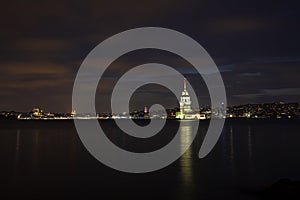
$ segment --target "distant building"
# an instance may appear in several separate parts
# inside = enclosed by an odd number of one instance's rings
[[[42,109],[38,108],[34,108],[32,111],[33,118],[34,117],[40,117],[44,116],[44,113]]]
[[[145,119],[149,119],[150,118],[149,114],[149,110],[148,110],[147,106],[144,107],[144,111],[143,118]]]
[[[144,108],[144,113],[148,113],[148,109],[146,105]]]
[[[72,110],[70,114],[73,118],[76,114],[76,111],[74,110]]]

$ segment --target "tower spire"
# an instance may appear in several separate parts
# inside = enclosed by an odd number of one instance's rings
[[[184,78],[183,82],[184,80],[184,91],[186,91],[186,78]]]

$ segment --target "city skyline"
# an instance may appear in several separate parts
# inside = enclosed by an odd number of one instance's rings
[[[300,47],[300,1],[290,0],[263,1],[259,0],[187,0],[183,1],[165,0],[154,1],[140,0],[76,0],[42,1],[31,0],[1,1],[0,12],[0,147],[1,199],[41,199],[45,200],[88,199],[150,199],[186,199],[190,200],[209,199],[293,199],[300,195],[300,125]]]
[[[147,106],[140,110],[131,111],[128,113],[125,112],[121,113],[97,112],[95,116],[93,113],[76,113],[75,109],[71,112],[63,113],[62,112],[56,113],[44,111],[43,109],[37,107],[28,112],[8,111],[0,111],[0,119],[33,120],[62,120],[85,119],[135,119],[167,119],[186,120],[184,119],[193,120],[204,120],[213,118],[240,118],[263,119],[299,119],[300,115],[300,102],[278,102],[274,103],[252,104],[229,106],[225,108],[221,106],[217,108],[212,108],[208,106],[202,107],[198,109],[192,108],[185,111],[186,106],[182,103],[180,107],[170,108],[166,108],[165,111],[161,110],[152,110],[151,112]]]

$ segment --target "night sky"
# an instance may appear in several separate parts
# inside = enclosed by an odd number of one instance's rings
[[[300,3],[296,1],[249,1],[215,0],[179,1],[172,0],[148,1],[68,1],[64,0],[56,1],[35,1],[28,0],[1,2],[0,13],[0,110],[30,111],[34,107],[39,106],[50,112],[71,112],[71,98],[74,79],[82,61],[93,48],[102,41],[111,36],[128,29],[151,26],[169,28],[179,31],[191,37],[197,41],[204,47],[214,60],[221,72],[226,88],[229,105],[281,101],[300,102],[300,27]],[[161,62],[179,67],[190,79],[199,94],[199,103],[203,105],[208,103],[207,92],[203,83],[193,81],[193,72],[189,71],[186,63],[175,56],[161,51],[137,51],[124,56],[113,64],[114,70],[109,71],[103,83],[105,90],[97,94],[97,111],[108,111],[109,89],[118,78],[121,70],[127,67],[152,61]],[[151,85],[137,91],[133,109],[137,109],[158,99],[170,107],[176,106],[175,96],[170,96],[166,89]]]

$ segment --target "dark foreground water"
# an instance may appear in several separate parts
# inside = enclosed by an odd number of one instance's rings
[[[262,191],[273,183],[282,178],[289,178],[293,180],[300,180],[300,120],[236,120],[227,120],[221,137],[212,152],[204,159],[198,159],[198,154],[203,136],[208,126],[208,122],[201,122],[198,134],[191,148],[178,160],[168,167],[155,172],[143,174],[130,174],[116,171],[107,167],[96,160],[89,154],[79,139],[72,121],[55,121],[51,122],[39,121],[0,121],[0,199],[160,199],[164,198],[171,199],[259,199]],[[130,150],[145,151],[159,148],[173,137],[172,132],[177,130],[179,121],[169,121],[162,133],[151,141],[133,140],[121,134],[112,121],[101,121],[102,126],[108,131],[109,138],[122,147]],[[183,130],[182,142],[189,140],[189,134],[187,130]]]

